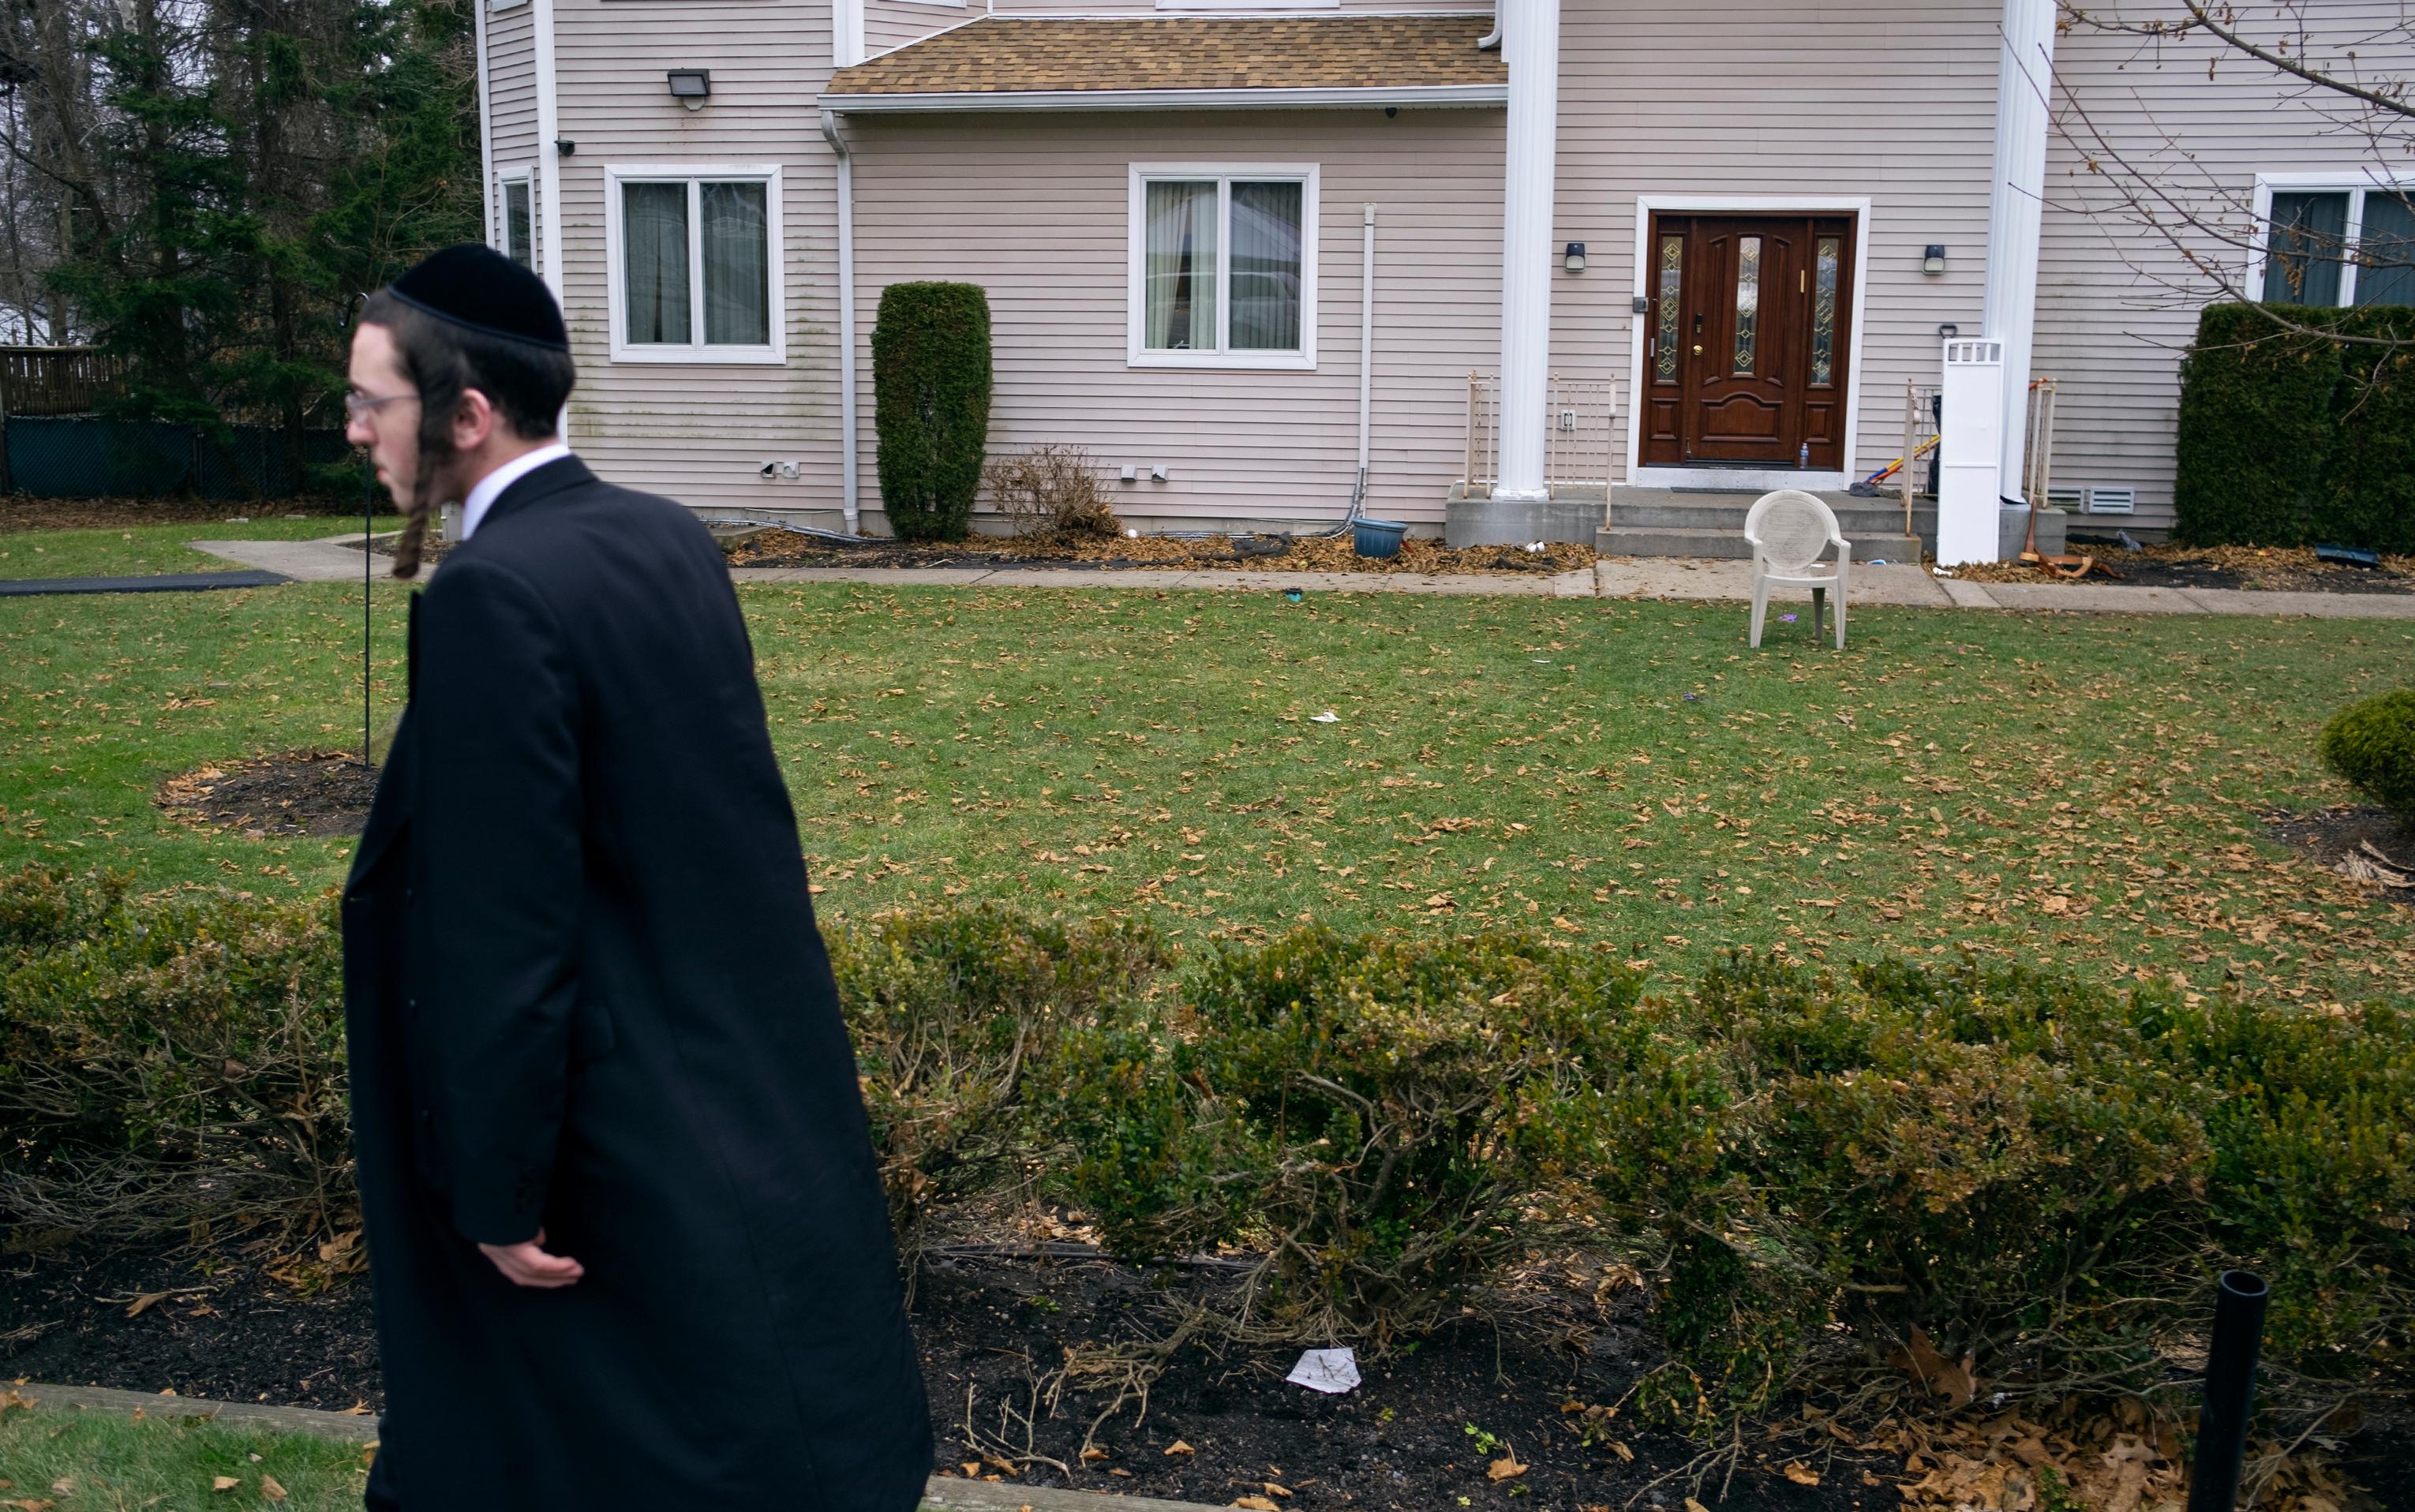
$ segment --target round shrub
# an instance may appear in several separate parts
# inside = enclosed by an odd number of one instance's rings
[[[992,393],[991,323],[985,294],[977,285],[948,282],[908,282],[890,285],[883,292],[871,339],[874,370],[878,468],[882,503],[895,535],[907,540],[961,540],[968,533],[970,514],[981,484]]]
[[[2343,709],[2327,723],[2319,738],[2319,752],[2328,768],[2377,802],[2407,816],[2415,817],[2415,687],[2387,693]]]

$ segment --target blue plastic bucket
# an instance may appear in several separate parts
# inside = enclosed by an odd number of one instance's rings
[[[1360,557],[1373,559],[1391,558],[1399,552],[1407,527],[1406,523],[1369,518],[1354,520],[1354,551]]]

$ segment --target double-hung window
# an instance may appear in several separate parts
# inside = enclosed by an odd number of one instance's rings
[[[609,166],[606,170],[611,291],[612,358],[615,362],[777,363],[784,361],[780,247],[780,172],[775,166],[672,168]]]
[[[2294,175],[2272,175],[2259,184],[2267,228],[2253,292],[2265,303],[2316,307],[2371,306],[2415,306],[2415,183],[2380,184],[2318,180]]]
[[[1317,176],[1314,165],[1134,165],[1131,169],[1128,360],[1134,366],[1309,369],[1314,367]]]

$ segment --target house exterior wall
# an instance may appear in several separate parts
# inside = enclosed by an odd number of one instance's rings
[[[980,6],[965,4],[963,0],[864,0],[865,55],[870,56],[916,41],[934,33],[978,19],[984,12]]]
[[[828,4],[707,0],[668,7],[630,6],[614,0],[554,0],[560,131],[578,150],[560,161],[565,311],[579,375],[569,415],[574,444],[608,478],[664,493],[710,513],[840,509],[834,161],[811,104],[831,72],[831,13]],[[610,352],[606,185],[608,165],[779,165],[783,243],[776,250],[787,360],[782,366],[613,362]],[[667,69],[709,68],[712,94],[704,108],[689,112],[668,96]],[[758,475],[764,460],[802,462],[802,478],[766,480]]]
[[[2075,25],[2056,44],[2057,97],[2048,137],[2034,371],[2058,379],[2058,422],[2052,481],[2056,487],[2137,488],[2137,512],[2126,524],[2153,531],[2170,527],[2180,356],[2194,336],[2199,307],[2214,292],[2212,280],[2189,269],[2180,248],[2122,210],[2122,184],[2151,184],[2194,216],[2230,227],[2230,245],[2217,231],[2183,232],[2181,244],[2242,277],[2257,173],[2332,171],[2352,181],[2369,170],[2408,172],[2404,156],[2386,161],[2370,142],[2343,127],[2343,104],[2203,37],[2153,42]],[[2292,14],[2290,50],[2323,67],[2353,46],[2364,79],[2404,77],[2415,62],[2403,49],[2405,11],[2397,0],[2332,0]],[[2160,15],[2134,2],[2090,11],[2114,21]],[[2091,173],[2091,157],[2112,170]]]
[[[1378,204],[1370,514],[1439,526],[1447,484],[1460,473],[1467,372],[1496,355],[1503,116],[1497,109],[1268,112],[858,117],[853,123],[859,320],[867,336],[888,282],[958,278],[984,286],[992,307],[996,383],[991,431],[993,452],[1049,442],[1083,444],[1103,468],[1166,466],[1170,481],[1109,487],[1118,511],[1145,528],[1339,522],[1350,502],[1356,470],[1362,204]],[[1132,162],[1318,164],[1316,366],[1312,371],[1134,368],[1127,365],[1129,186]],[[859,349],[866,516],[878,509],[868,345]]]
[[[488,122],[491,174],[533,166],[539,160],[533,15],[536,7],[532,0],[520,0],[505,8],[490,8],[488,15]],[[488,187],[488,222],[491,227],[497,197],[491,182]]]
[[[1550,352],[1553,371],[1576,379],[1615,378],[1620,413],[1613,439],[1614,466],[1628,457],[1639,315],[1632,314],[1639,197],[1702,200],[1751,195],[1777,202],[1868,197],[1868,257],[1859,270],[1865,325],[1852,366],[1860,395],[1858,427],[1848,442],[1847,471],[1866,475],[1900,452],[1905,382],[1935,384],[1940,368],[1937,325],[1956,322],[1965,336],[1980,334],[2002,6],[1994,0],[1871,0],[1845,8],[1806,0],[1701,0],[1681,7],[1640,8],[1606,0],[1563,0],[1554,249],[1572,240],[1587,244],[1587,271],[1555,275]],[[1934,277],[1920,273],[1924,247],[1947,246],[1947,273]]]

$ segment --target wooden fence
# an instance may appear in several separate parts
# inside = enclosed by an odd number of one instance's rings
[[[0,346],[0,410],[9,415],[54,416],[93,414],[102,400],[116,397],[123,389],[123,373],[115,360],[89,347],[27,346]]]

